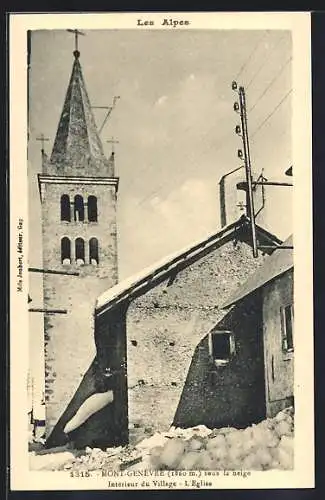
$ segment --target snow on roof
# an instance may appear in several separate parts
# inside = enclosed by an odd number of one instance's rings
[[[227,301],[222,307],[227,308],[234,304],[245,297],[250,294],[293,267],[293,249],[289,248],[282,248],[284,249],[274,251],[270,257],[268,257],[261,267],[240,287],[237,290]],[[293,244],[293,239],[291,234],[281,246],[286,247],[291,247]]]
[[[145,286],[154,278],[156,279],[190,258],[196,256],[230,235],[239,228],[248,226],[249,219],[243,215],[240,219],[222,228],[220,231],[211,233],[203,239],[193,242],[182,249],[169,255],[149,266],[132,275],[126,279],[102,293],[97,299],[95,308],[97,312],[103,312],[112,306],[113,304],[130,297],[135,290],[138,290]],[[277,245],[283,243],[278,238],[259,226],[256,226],[257,231],[263,236]]]

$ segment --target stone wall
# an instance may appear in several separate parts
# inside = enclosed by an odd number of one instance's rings
[[[93,334],[93,314],[96,297],[117,282],[116,216],[115,212],[116,200],[115,188],[107,185],[86,185],[56,184],[45,184],[42,205],[43,229],[43,269],[66,271],[79,271],[79,277],[50,274],[44,274],[43,286],[45,308],[58,309],[67,309],[67,314],[44,314],[46,425],[48,434],[71,399],[95,354],[95,346]],[[71,199],[78,193],[86,199],[90,195],[97,196],[98,214],[98,222],[61,222],[60,199],[62,194],[69,194]],[[65,236],[69,237],[73,246],[75,238],[80,237],[85,240],[86,256],[86,265],[78,266],[72,261],[71,265],[61,265],[61,239]],[[91,237],[97,237],[99,244],[99,266],[88,265],[87,244]]]
[[[294,352],[285,353],[282,349],[282,329],[280,309],[281,307],[293,304],[293,271],[291,270],[266,285],[263,292],[263,303],[264,341],[265,357],[266,361],[265,366],[265,374],[268,416],[273,416],[280,410],[293,403],[294,387]]]
[[[129,420],[130,427],[168,428],[173,422],[194,356],[200,356],[200,361],[196,362],[196,377],[198,386],[204,382],[208,363],[206,356],[207,347],[203,340],[211,329],[225,316],[226,311],[220,308],[231,293],[251,275],[262,262],[265,257],[253,258],[251,247],[242,241],[235,242],[231,240],[211,251],[175,274],[171,272],[167,279],[130,303],[127,315],[127,357]],[[199,417],[204,424],[202,411]],[[211,387],[215,389],[214,381]]]
[[[263,353],[262,320],[261,301],[259,296],[251,300],[247,300],[238,305],[220,321],[212,331],[225,329],[231,331],[234,337],[235,353],[225,366],[217,366],[211,358],[209,348],[209,333],[201,340],[195,350],[180,399],[174,420],[174,425],[185,428],[203,424],[211,428],[220,428],[226,426],[243,428],[253,423],[257,423],[265,417],[264,359]]]

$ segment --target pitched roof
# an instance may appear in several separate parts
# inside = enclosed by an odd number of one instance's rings
[[[79,52],[75,50],[73,67],[58,127],[50,160],[52,167],[52,173],[65,173],[72,174],[71,169],[77,169],[79,175],[91,174],[101,176],[114,175],[114,172],[108,172],[112,167],[106,158],[104,154],[102,143],[98,133],[94,117],[85,84],[79,59]]]
[[[124,280],[103,293],[97,298],[96,305],[96,311],[100,313],[111,308],[117,303],[130,298],[136,293],[144,292],[149,286],[162,279],[172,270],[184,267],[190,262],[198,259],[204,254],[229,240],[240,236],[240,230],[245,230],[249,242],[249,227],[250,223],[248,217],[242,216],[239,220],[221,229],[220,231],[212,233],[202,240],[194,242],[181,250],[165,257],[159,261]],[[257,225],[256,228],[259,240],[270,243],[274,245],[280,245],[282,242],[278,238],[261,227]]]
[[[284,249],[274,251],[270,257],[268,257],[261,267],[251,276],[248,279],[227,301],[222,307],[227,308],[244,298],[275,278],[286,272],[293,267],[293,250],[290,248],[282,248]],[[281,246],[286,247],[291,247],[293,243],[293,239],[291,234]]]

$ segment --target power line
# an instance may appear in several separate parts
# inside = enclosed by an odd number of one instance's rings
[[[275,113],[280,107],[287,98],[291,93],[292,91],[292,87],[279,102],[277,105],[266,117],[255,130],[251,136],[251,138],[253,138],[265,124]]]
[[[263,39],[269,34],[269,30],[267,30],[258,41],[247,59],[241,67],[235,79],[236,81],[252,58],[259,46]],[[136,208],[152,198],[156,195],[163,189],[164,185],[160,185],[153,191],[148,195],[140,200],[133,208]],[[223,148],[229,141],[233,134],[233,132],[231,131],[225,134],[218,142],[215,151],[216,153]],[[284,37],[283,35],[275,45],[272,50],[273,51]],[[135,182],[130,182],[125,186],[130,187]],[[283,68],[279,72],[273,80],[275,81],[278,77]],[[140,171],[144,171],[150,167],[146,167]],[[251,78],[250,85],[255,77],[256,73],[252,80]],[[274,81],[268,86],[271,87]],[[209,150],[211,149],[213,145],[210,145]],[[288,64],[289,60],[284,64]],[[265,93],[269,89],[265,89]],[[272,114],[277,110],[275,109]],[[262,127],[263,123],[259,126]],[[259,99],[262,99],[261,95]],[[263,62],[264,67],[265,62]],[[257,104],[255,102],[254,106]],[[257,133],[257,130],[254,132]],[[278,106],[280,106],[281,102]]]
[[[244,62],[235,78],[233,79],[237,80],[244,70],[252,58],[260,44],[265,37],[269,34],[269,30],[267,30],[258,41],[254,47],[247,60]]]
[[[213,146],[217,146],[215,152],[219,151],[225,146],[226,146],[230,138],[233,137],[233,132],[234,131],[230,130],[222,136],[216,144],[215,143],[209,146],[204,152],[210,151],[210,150]],[[153,192],[138,203],[134,206],[136,207],[140,205],[145,201],[146,201],[151,198],[164,187],[161,184],[158,189]],[[150,169],[151,165],[148,165],[139,170],[138,169],[138,174],[141,173],[145,172],[149,167]],[[129,188],[134,184],[135,180],[132,183],[132,181],[123,186],[123,190],[125,187]]]
[[[165,184],[161,184],[152,192],[148,195],[143,198],[137,203],[135,204],[133,208],[136,208],[140,206],[145,202],[151,199],[156,195],[164,188]],[[220,151],[222,148],[226,146],[229,141],[233,136],[233,131],[230,131],[223,135],[223,137],[218,141],[216,150],[214,151],[216,152]],[[209,151],[212,147],[212,144],[208,149]],[[128,186],[132,185],[132,183],[129,183]],[[129,225],[124,226],[128,228]]]
[[[252,139],[275,113],[280,107],[282,104],[292,92],[292,88],[291,88],[273,109],[260,124],[255,130],[251,136]],[[164,186],[160,185],[157,189],[152,192],[137,203],[134,207],[135,208],[142,205],[145,202],[153,198],[156,194],[160,192]],[[219,147],[215,150],[218,151],[228,143],[224,141],[228,137],[232,136],[232,133],[228,133],[223,136],[223,137],[219,142]]]
[[[255,80],[258,75],[265,66],[265,65],[269,63],[269,59],[265,57],[262,63],[254,74],[250,81],[249,81],[245,87],[246,91],[248,90],[251,85]],[[277,42],[273,47],[270,52],[269,55],[270,56],[278,46],[282,40],[287,36],[285,35],[283,35]]]
[[[240,75],[244,70],[248,63],[249,63],[260,44],[265,37],[270,34],[270,30],[267,30],[259,39],[246,61],[244,62],[239,71],[235,79],[236,81]],[[229,132],[223,136],[220,141],[220,147],[219,147],[215,150],[218,151],[222,148],[223,148],[226,143],[224,143],[224,141],[228,136],[232,136],[232,132]],[[128,188],[134,184],[134,180],[132,183],[132,181],[128,183],[123,187],[128,187]],[[284,37],[285,35],[275,44],[275,45],[272,50],[273,51]],[[144,172],[150,167],[145,167],[140,170],[140,172]],[[148,199],[152,196],[149,196],[139,203],[139,204]],[[212,146],[211,145],[208,149],[210,150]],[[157,193],[152,193],[153,195]],[[264,66],[264,61],[263,64]]]
[[[277,105],[261,123],[251,136],[252,139],[263,126],[273,115],[282,104],[288,96],[292,91],[291,88],[289,91],[281,100]],[[147,201],[151,199],[156,195],[163,189],[164,185],[160,185],[153,191],[148,195],[141,199],[133,208],[137,208]],[[233,131],[229,131],[218,141],[219,143],[217,149],[214,151],[216,152],[220,151],[228,142],[233,135]],[[210,150],[212,146],[208,149]]]
[[[290,61],[292,60],[292,55],[284,64],[280,69],[273,79],[271,80],[262,93],[255,102],[252,106],[248,111],[249,112],[253,111],[258,103],[264,96],[277,80],[282,73],[285,68]]]

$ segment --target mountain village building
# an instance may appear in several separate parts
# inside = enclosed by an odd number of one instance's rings
[[[68,439],[63,430],[90,395],[106,391],[108,386],[105,382],[105,374],[109,369],[116,373],[113,382],[114,402],[93,414],[69,436],[77,447],[98,446],[127,443],[129,439],[150,431],[168,429],[172,424],[184,427],[202,424],[212,427],[228,425],[246,426],[265,417],[265,401],[263,343],[260,335],[262,318],[257,307],[251,307],[245,313],[241,307],[233,314],[222,309],[223,302],[263,263],[265,256],[261,252],[256,259],[252,254],[249,221],[245,216],[219,231],[109,289],[97,299],[95,313],[95,339],[97,354],[71,402],[59,420],[48,441],[51,446],[62,444]],[[278,246],[282,242],[257,225],[258,240],[261,244]]]
[[[267,379],[269,375],[269,360],[263,344],[263,326],[267,312],[267,292],[236,295],[247,279],[284,250],[276,250],[272,256],[268,257],[283,242],[260,226],[256,226],[258,244],[268,247],[253,258],[251,243],[250,221],[238,208],[234,211],[225,208],[234,197],[229,198],[222,183],[222,228],[124,281],[118,284],[116,208],[119,180],[114,173],[114,152],[107,160],[96,126],[81,69],[79,51],[75,49],[72,72],[51,156],[47,158],[43,150],[43,172],[39,176],[43,231],[43,265],[46,270],[75,272],[74,276],[44,274],[44,306],[63,314],[44,314],[46,434],[48,447],[61,445],[71,439],[77,447],[94,446],[104,447],[124,444],[148,432],[167,429],[172,424],[183,427],[204,424],[212,428],[229,425],[243,427],[260,420],[273,411]],[[66,432],[73,419],[77,421],[72,430]],[[272,286],[268,279],[258,286]],[[224,308],[227,299],[227,306],[235,304],[229,311]],[[273,335],[266,333],[267,340]]]
[[[259,334],[263,338],[264,352],[264,372],[266,413],[267,417],[273,417],[281,410],[293,404],[294,398],[294,290],[293,267],[293,239],[291,235],[283,244],[281,249],[275,251],[255,273],[240,287],[236,291],[233,296],[228,299],[224,307],[234,306],[234,310],[249,299],[259,308],[259,312],[262,316],[262,329]]]

